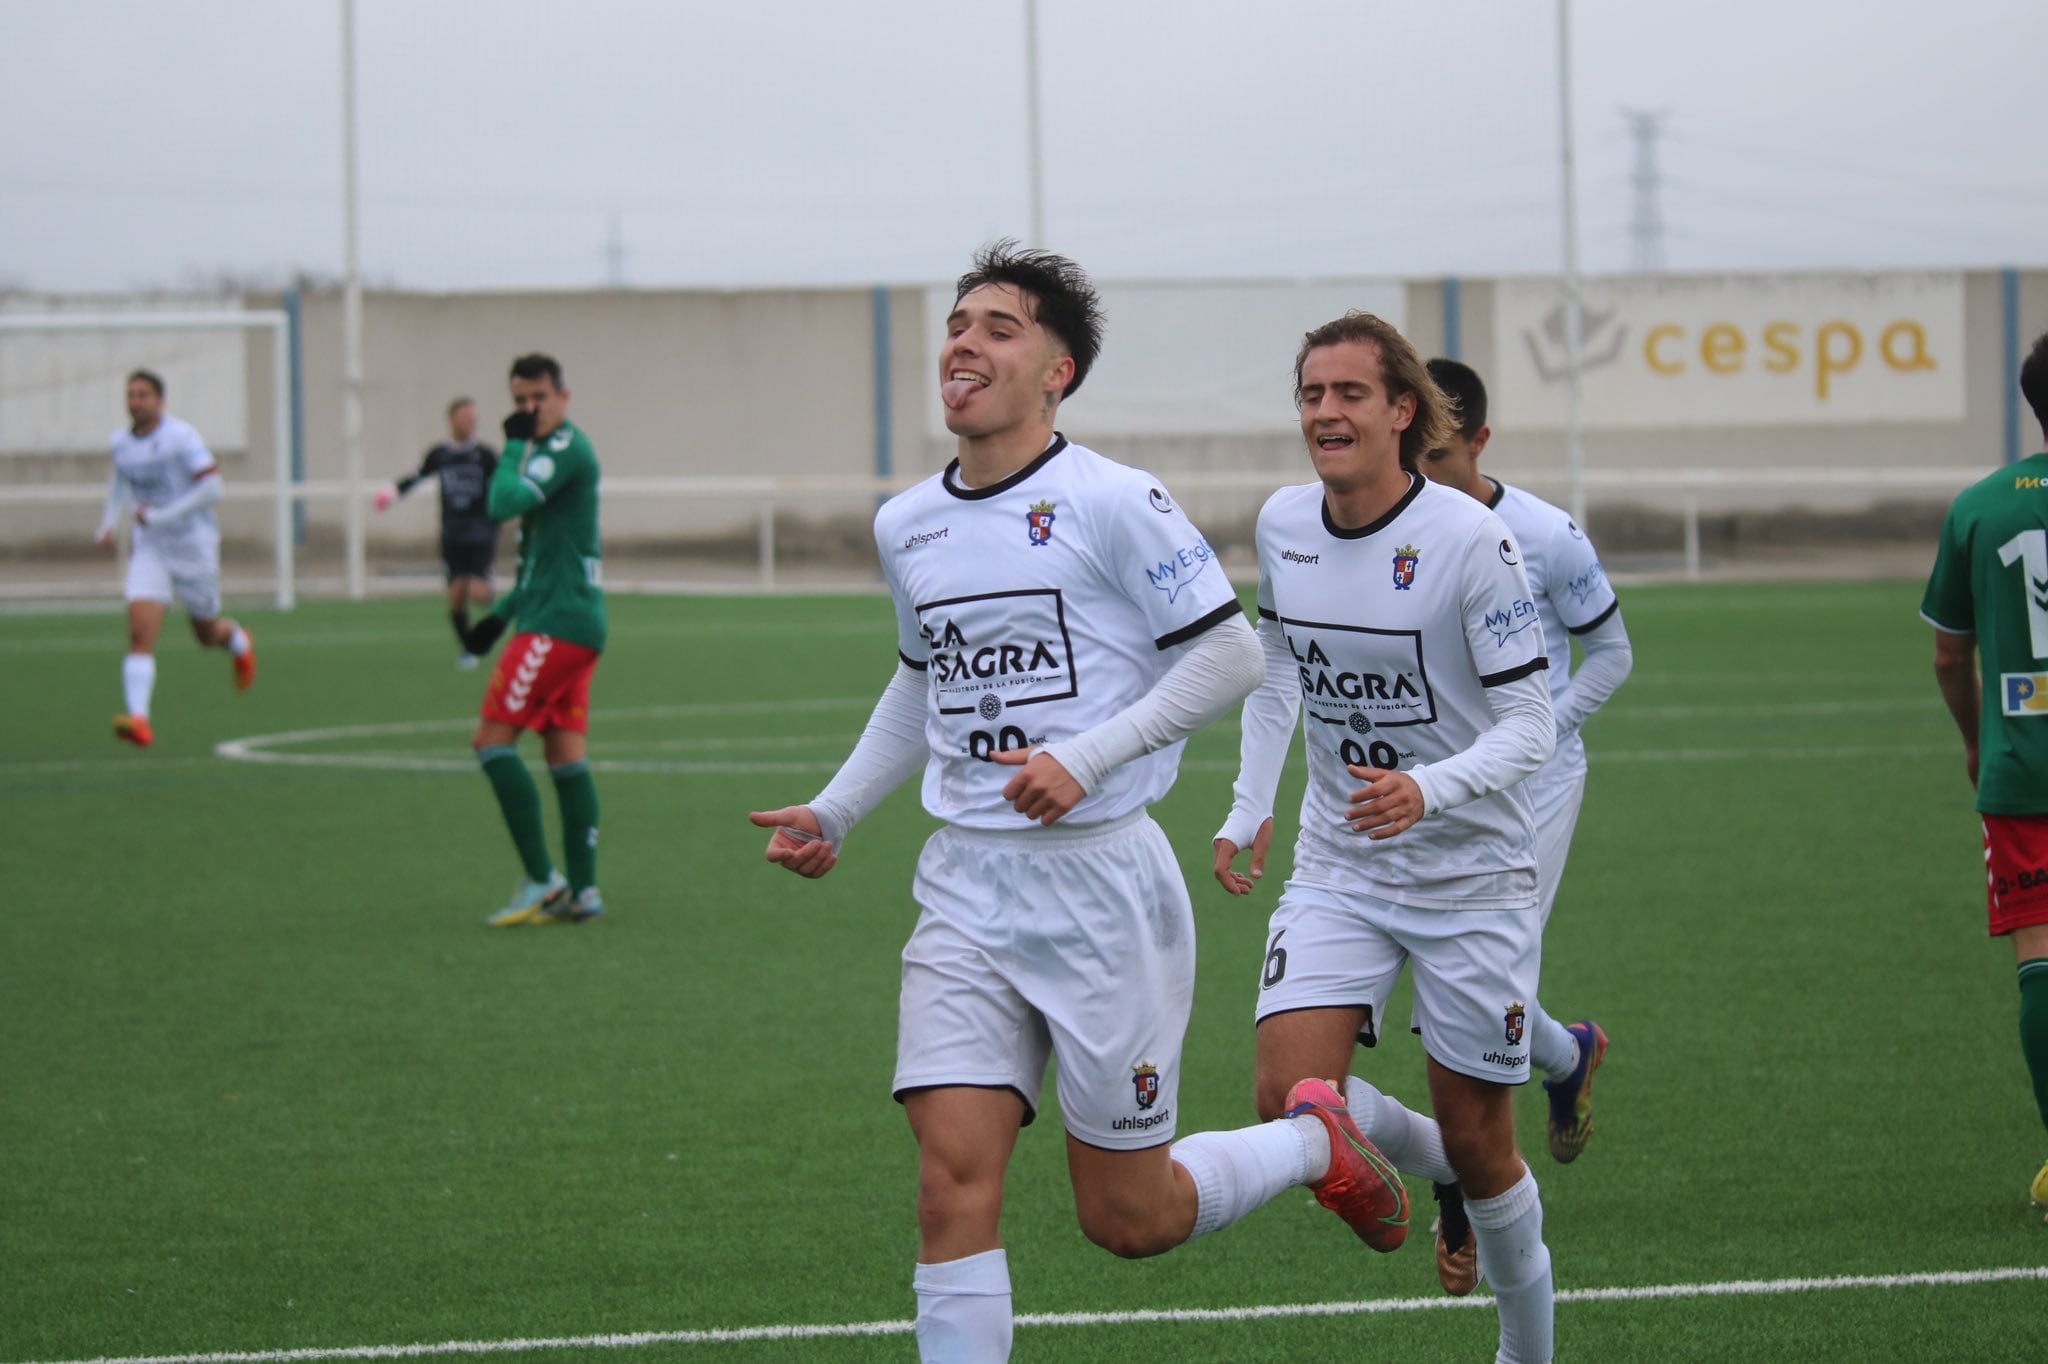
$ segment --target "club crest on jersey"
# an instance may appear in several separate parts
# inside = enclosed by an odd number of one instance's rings
[[[1133,1067],[1133,1081],[1137,1106],[1141,1111],[1151,1109],[1156,1102],[1159,1091],[1159,1074],[1155,1065],[1148,1060],[1143,1060]]]
[[[1043,499],[1030,507],[1026,513],[1028,540],[1033,547],[1042,547],[1050,542],[1057,504]]]
[[[1397,549],[1393,557],[1393,585],[1398,590],[1409,590],[1415,581],[1419,556],[1417,548],[1411,545],[1406,545]]]
[[[1518,1045],[1522,1040],[1525,1032],[1526,1012],[1524,1004],[1519,1001],[1513,1001],[1508,1006],[1504,1014],[1504,1036],[1508,1045]]]

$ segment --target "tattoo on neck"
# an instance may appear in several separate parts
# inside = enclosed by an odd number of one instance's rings
[[[1044,396],[1043,408],[1045,417],[1050,420],[1056,408],[1057,398],[1055,394],[1048,392]]]

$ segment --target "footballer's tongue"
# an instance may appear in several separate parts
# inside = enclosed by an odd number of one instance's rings
[[[972,378],[951,378],[942,383],[942,400],[948,409],[957,410],[965,406],[971,394],[985,386],[981,380]]]

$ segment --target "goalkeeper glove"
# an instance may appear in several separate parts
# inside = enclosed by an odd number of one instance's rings
[[[536,426],[536,418],[533,412],[525,410],[516,410],[503,419],[502,428],[504,436],[509,440],[531,441],[534,437]]]
[[[490,614],[481,618],[465,632],[462,640],[465,651],[474,656],[481,657],[487,655],[507,628],[507,617],[495,614]]]

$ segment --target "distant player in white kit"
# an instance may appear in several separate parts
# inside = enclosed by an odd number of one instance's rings
[[[1234,895],[1253,888],[1232,863],[1247,846],[1262,871],[1279,778],[1300,727],[1309,769],[1292,874],[1272,915],[1257,1011],[1258,1107],[1272,1116],[1304,1076],[1345,1076],[1357,1042],[1375,1040],[1400,971],[1411,965],[1435,1122],[1412,1112],[1356,1076],[1345,1085],[1352,1119],[1398,1169],[1462,1187],[1480,1258],[1494,1288],[1505,1364],[1550,1360],[1553,1336],[1552,1277],[1536,1183],[1516,1150],[1511,1092],[1528,1074],[1527,1010],[1536,982],[1541,926],[1533,820],[1523,781],[1550,757],[1554,740],[1544,640],[1516,540],[1495,513],[1415,472],[1421,454],[1444,444],[1454,425],[1447,402],[1407,340],[1381,318],[1352,312],[1307,334],[1296,360],[1300,425],[1319,481],[1274,493],[1257,520],[1259,633],[1267,660],[1265,683],[1246,701],[1234,805],[1215,842],[1215,876]]]
[[[903,953],[895,1095],[904,1106],[920,1155],[917,1339],[922,1360],[977,1364],[1009,1358],[1012,1290],[999,1225],[1005,1171],[1021,1127],[1036,1116],[1047,1059],[1059,1059],[1058,1099],[1079,1223],[1090,1240],[1123,1257],[1150,1256],[1237,1220],[1292,1186],[1307,1185],[1375,1249],[1399,1245],[1409,1210],[1398,1179],[1351,1122],[1339,1096],[1318,1081],[1289,1096],[1283,1120],[1175,1141],[1182,1041],[1192,1002],[1195,938],[1189,897],[1172,850],[1146,808],[1169,790],[1186,737],[1239,702],[1261,678],[1259,647],[1209,545],[1156,480],[1070,442],[1053,427],[1058,404],[1083,381],[1100,344],[1094,289],[1070,260],[997,243],[961,278],[938,361],[942,396],[959,455],[945,471],[886,503],[875,519],[882,566],[897,610],[899,664],[852,756],[811,803],[750,816],[773,829],[767,859],[809,878],[829,873],[848,829],[910,775],[923,770],[923,804],[946,825],[926,843],[912,892],[922,912]]]
[[[132,424],[111,436],[112,471],[105,509],[96,537],[101,546],[112,546],[122,518],[132,515],[134,526],[125,589],[130,649],[122,667],[126,710],[113,721],[116,737],[144,748],[153,744],[150,710],[155,677],[154,649],[168,603],[175,597],[188,614],[196,641],[204,648],[223,648],[231,655],[235,689],[248,690],[256,676],[256,661],[248,631],[220,615],[219,532],[214,508],[223,487],[215,459],[194,427],[166,412],[163,381],[149,370],[136,370],[126,381],[126,405]]]

